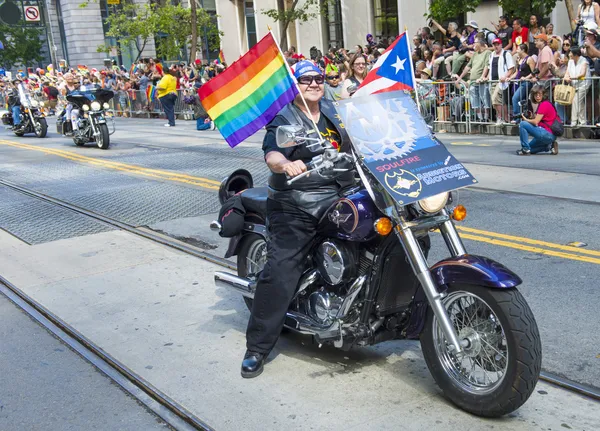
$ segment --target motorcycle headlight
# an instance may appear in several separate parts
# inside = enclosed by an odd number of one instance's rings
[[[417,204],[418,208],[423,212],[433,214],[438,212],[444,208],[448,201],[450,195],[449,192],[444,192],[418,201]]]
[[[103,107],[106,111],[107,110],[111,107],[110,106],[109,104],[105,102],[103,105]]]
[[[35,100],[32,100],[31,102],[31,106],[34,107],[35,107],[39,106],[39,102]]]
[[[89,111],[90,107],[86,104],[87,105],[83,105],[83,107],[82,107],[84,111]]]
[[[101,104],[99,102],[95,101],[91,103],[91,109],[95,111],[97,111],[101,109]]]

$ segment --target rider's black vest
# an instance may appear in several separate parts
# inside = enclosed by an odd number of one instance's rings
[[[319,175],[311,175],[296,181],[288,186],[285,174],[272,173],[269,178],[269,198],[292,205],[318,218],[325,209],[339,197],[339,190],[343,187],[352,183],[353,172],[339,174],[332,178],[324,178]],[[315,131],[312,122],[292,103],[285,106],[278,115],[284,119],[286,124],[295,125],[302,125],[308,130],[314,130],[308,137],[319,138],[319,130]],[[320,103],[320,112],[332,123],[339,135],[341,140],[340,144],[342,149],[349,148],[350,142],[347,134],[336,114],[335,108],[330,101],[322,99]],[[286,157],[291,161],[301,160],[306,163],[314,157],[323,153],[325,149],[318,147],[308,148],[304,145],[293,147],[293,151]]]

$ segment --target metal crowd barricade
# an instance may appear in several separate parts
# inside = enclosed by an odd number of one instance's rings
[[[150,118],[165,115],[160,102],[156,96],[150,100],[145,90],[129,90],[127,91],[117,91],[109,103],[111,109],[116,116],[133,117],[143,117]],[[192,107],[184,102],[184,96],[188,90],[181,89],[177,91],[177,99],[175,103],[175,114],[181,119],[193,119],[193,114]]]
[[[466,133],[470,133],[469,112],[470,108],[468,94],[468,86],[462,81],[423,81],[418,84],[418,91],[420,99],[421,110],[426,120],[430,119],[432,124],[440,128],[443,128],[450,124],[457,128],[459,132]]]

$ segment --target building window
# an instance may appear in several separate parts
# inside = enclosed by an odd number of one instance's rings
[[[344,46],[343,35],[343,28],[341,8],[341,0],[335,0],[326,2],[327,12],[325,17],[326,21],[327,42],[330,48],[340,48]]]
[[[398,20],[398,0],[373,0],[373,6],[375,26],[375,38],[382,38],[397,37],[399,33]]]
[[[219,47],[211,49],[210,44],[210,40],[211,36],[208,32],[205,26],[200,35],[199,36],[199,41],[198,50],[201,50],[203,57],[208,60],[214,60],[218,58],[219,52]],[[213,24],[215,28],[218,28],[218,21],[216,11],[216,0],[193,0],[199,2],[199,6],[205,10],[211,18]]]
[[[110,58],[116,61],[118,65],[124,65],[129,66],[134,62],[137,56],[134,51],[132,46],[124,46],[119,43],[115,37],[106,36],[106,34],[109,30],[109,26],[106,21],[106,20],[111,13],[115,13],[122,10],[123,6],[122,3],[115,5],[113,4],[109,5],[106,0],[99,0],[104,36],[105,34],[105,45],[107,46],[116,47],[116,49],[109,53]]]
[[[256,23],[255,18],[254,5],[254,1],[245,1],[244,14],[245,16],[248,45],[249,49],[253,47],[257,42]]]

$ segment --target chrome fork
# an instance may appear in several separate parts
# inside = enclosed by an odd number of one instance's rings
[[[427,261],[413,232],[405,223],[401,222],[395,231],[408,257],[414,272],[421,284],[429,303],[446,338],[451,344],[450,348],[456,353],[463,352],[463,346],[468,345],[468,341],[461,343],[444,307],[442,300],[444,296],[438,292],[437,285],[432,276]],[[460,241],[460,246],[456,244],[456,249],[461,247],[465,250]],[[448,221],[453,227],[452,222]],[[458,236],[455,229],[454,233]],[[449,228],[445,225],[444,228]]]

